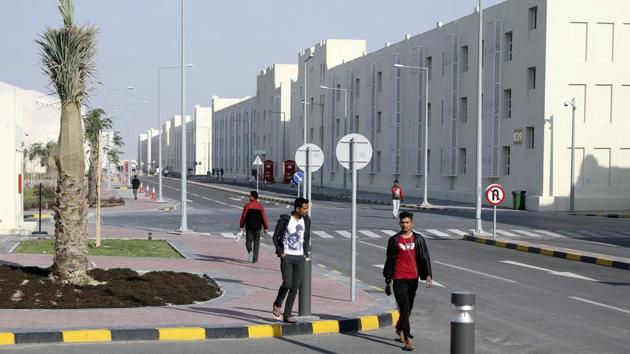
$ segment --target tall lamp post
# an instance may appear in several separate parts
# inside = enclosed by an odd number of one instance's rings
[[[483,88],[482,83],[483,45],[483,16],[482,1],[478,0],[478,66],[477,79],[478,83],[477,108],[477,114],[476,159],[476,190],[475,195],[476,199],[475,214],[475,229],[474,233],[478,235],[483,234],[481,214],[482,202],[482,120],[482,92]]]
[[[423,71],[424,75],[425,86],[424,91],[425,91],[424,100],[424,110],[423,129],[424,133],[423,156],[423,181],[424,185],[423,190],[423,200],[420,207],[430,207],[431,205],[428,201],[428,100],[429,96],[428,91],[429,86],[428,85],[429,68],[425,67],[409,66],[399,64],[395,64],[394,67],[400,68],[404,68]]]
[[[157,99],[157,112],[158,110],[157,120],[159,132],[158,151],[158,164],[160,171],[158,178],[159,185],[158,192],[158,198],[157,202],[162,203],[164,202],[163,198],[162,169],[163,171],[162,158],[162,135],[161,112],[160,100],[161,98],[161,71],[167,69],[176,69],[181,67],[179,66],[164,66],[158,68],[158,85],[157,92],[158,90]],[[186,67],[193,67],[193,64],[186,64]]]
[[[337,88],[325,86],[320,86],[321,89],[329,90],[334,91],[339,91],[343,92],[344,96],[344,137],[347,133],[347,89],[341,88]],[[343,187],[344,191],[347,191],[347,174],[344,170],[343,179]]]
[[[306,109],[307,103],[307,76],[306,63],[314,57],[311,52],[304,61],[303,73],[304,77],[303,84],[304,82],[303,94],[304,92],[303,103],[303,144],[307,144],[307,107]],[[310,198],[307,194],[308,188],[311,178],[306,173],[303,185],[303,194],[306,198]]]
[[[127,170],[128,176],[128,183],[131,183],[131,140],[130,142],[131,137],[131,133],[128,124],[129,139],[128,144],[128,172]],[[130,110],[130,106],[135,105],[145,105],[150,104],[150,101],[146,100],[147,101],[135,102],[131,102],[127,104],[127,122],[129,125],[131,117]],[[138,166],[140,162],[141,161],[138,161]]]
[[[572,112],[572,124],[571,147],[571,167],[570,176],[571,180],[570,189],[570,213],[575,213],[575,130],[576,112],[577,108],[575,96],[569,101],[564,103],[565,107],[571,106]]]
[[[110,92],[121,91],[133,90],[135,88],[132,86],[128,86],[124,88],[117,88],[107,89],[106,94],[106,111],[108,115],[109,113],[109,94]],[[111,165],[109,161],[108,160],[107,167],[107,188],[111,193]],[[110,136],[108,144],[108,146],[111,142],[111,136]]]
[[[181,118],[182,122],[181,127],[182,132],[181,163],[181,223],[178,231],[183,234],[190,232],[187,221],[187,145],[186,126],[185,103],[185,54],[185,0],[181,0],[181,55],[180,62],[181,84]]]

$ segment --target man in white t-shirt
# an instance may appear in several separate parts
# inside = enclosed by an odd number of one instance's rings
[[[276,319],[289,323],[294,323],[298,321],[291,315],[294,302],[304,274],[304,265],[310,254],[310,226],[311,222],[308,215],[309,205],[309,199],[297,198],[294,202],[294,209],[291,215],[284,214],[280,216],[275,229],[273,237],[273,241],[276,248],[276,254],[282,260],[280,265],[283,283],[279,289],[277,297],[273,304],[272,313]],[[283,313],[279,312],[286,296],[286,301]]]

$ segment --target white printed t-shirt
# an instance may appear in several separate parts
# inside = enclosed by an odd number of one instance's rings
[[[304,240],[305,223],[303,217],[298,220],[291,216],[283,239],[284,253],[288,255],[294,255],[303,256],[304,254],[303,246]]]

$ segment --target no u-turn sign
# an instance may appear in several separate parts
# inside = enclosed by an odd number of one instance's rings
[[[504,202],[506,195],[505,191],[501,185],[497,184],[491,184],[486,188],[485,193],[485,198],[490,205],[496,206],[501,204]]]

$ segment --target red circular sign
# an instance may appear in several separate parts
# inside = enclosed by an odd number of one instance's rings
[[[487,202],[491,205],[496,206],[502,204],[505,200],[506,195],[505,191],[501,185],[497,184],[491,184],[486,188],[485,193],[485,198]]]

